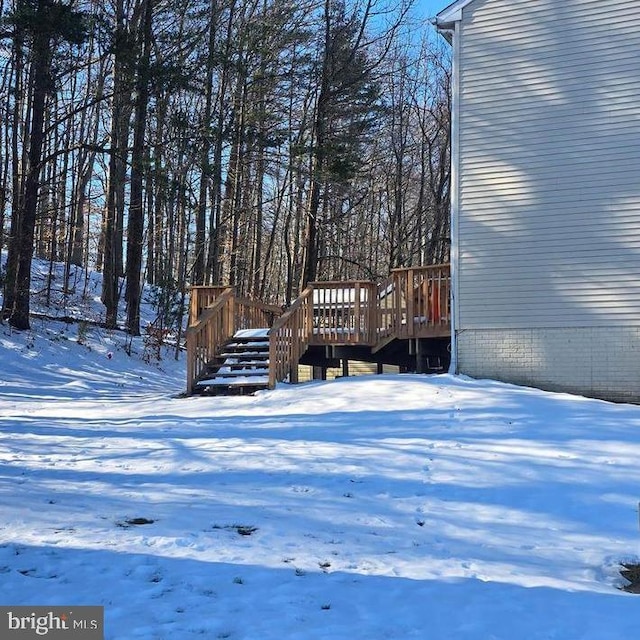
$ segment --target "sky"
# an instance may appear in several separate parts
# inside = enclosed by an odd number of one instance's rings
[[[440,11],[450,4],[451,4],[451,0],[416,0],[416,10],[427,19],[435,16]]]

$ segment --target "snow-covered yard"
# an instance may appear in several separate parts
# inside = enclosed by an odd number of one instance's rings
[[[126,355],[111,335],[91,331],[83,346],[61,325],[40,325],[30,334],[15,334],[0,324],[0,604],[96,604],[105,606],[106,638],[186,640],[193,638],[379,640],[393,638],[500,640],[531,639],[619,639],[633,634],[640,623],[640,597],[620,591],[619,562],[639,557],[638,502],[640,498],[640,408],[449,376],[374,376],[280,388],[249,398],[178,398],[184,384],[183,365],[167,358],[154,368]]]

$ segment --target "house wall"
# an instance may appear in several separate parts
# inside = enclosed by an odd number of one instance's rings
[[[456,338],[459,372],[618,399],[640,399],[640,361],[636,357],[640,327],[640,1],[626,0],[474,0],[463,8],[457,50],[457,137],[459,160],[457,183],[457,293]]]
[[[577,328],[489,329],[464,332],[459,336],[460,370],[478,378],[489,378],[551,390],[575,393],[614,401],[635,402],[639,400],[640,380],[640,327],[581,327]]]

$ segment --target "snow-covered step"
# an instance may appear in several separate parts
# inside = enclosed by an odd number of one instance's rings
[[[261,376],[238,376],[234,378],[230,378],[218,377],[198,382],[197,385],[201,387],[238,387],[247,386],[254,387],[259,386],[264,387],[268,386],[269,380],[268,374]]]
[[[255,372],[245,372],[222,374],[218,373],[214,377],[199,381],[198,386],[208,386],[214,384],[232,384],[239,381],[245,382],[253,384],[268,383],[268,371],[263,370]]]
[[[238,345],[234,345],[226,344],[223,349],[224,349],[220,355],[222,357],[231,357],[239,355],[245,355],[243,356],[252,355],[262,357],[268,354],[269,349],[268,345],[263,346],[263,347],[252,344]]]
[[[267,388],[269,383],[269,352],[268,329],[239,330],[224,346],[216,361],[211,363],[208,374],[196,383],[196,387],[203,393],[219,395],[235,393],[245,393]]]
[[[250,371],[259,368],[268,368],[269,361],[264,359],[254,360],[244,360],[226,359],[220,368],[219,371],[227,370],[226,371],[248,370]]]
[[[239,330],[232,336],[236,339],[263,339],[267,340],[268,345],[269,328],[258,328],[256,329],[251,329]]]
[[[269,341],[264,341],[258,340],[256,341],[252,340],[250,341],[241,341],[228,343],[226,346],[229,349],[241,349],[249,346],[250,347],[256,349],[268,349],[269,345]]]
[[[218,379],[223,378],[227,379],[237,377],[252,377],[264,375],[268,375],[269,372],[268,368],[242,369],[232,370],[222,367],[215,374],[214,378]]]

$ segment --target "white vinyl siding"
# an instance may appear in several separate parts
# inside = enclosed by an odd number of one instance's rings
[[[476,0],[464,7],[460,26],[459,75],[459,111],[458,332],[471,329],[621,326],[640,326],[640,2],[636,0],[574,0],[567,2],[540,0]]]

